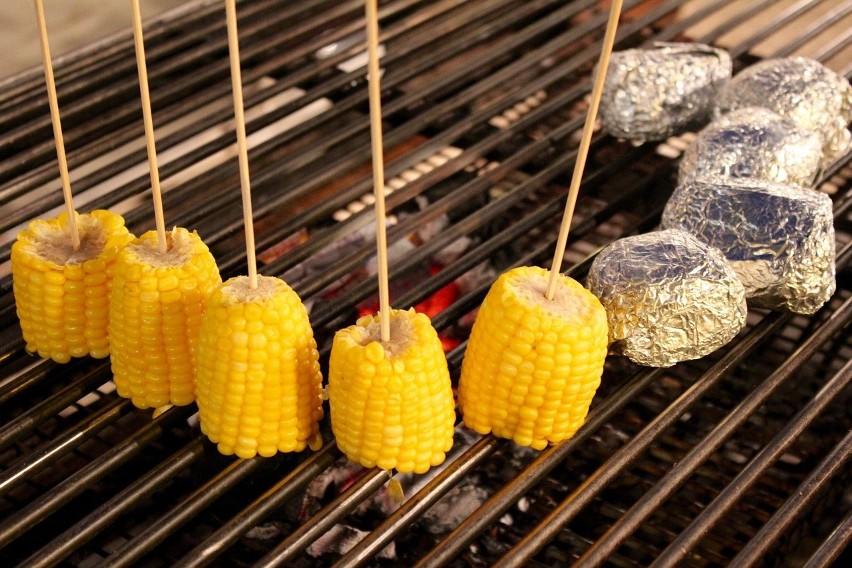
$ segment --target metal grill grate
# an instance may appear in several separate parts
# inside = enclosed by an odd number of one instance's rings
[[[852,342],[844,329],[852,317],[852,152],[826,171],[819,187],[834,198],[838,251],[838,293],[812,318],[752,311],[747,331],[709,358],[651,371],[611,357],[587,423],[574,439],[538,453],[458,428],[455,450],[443,467],[425,476],[403,478],[408,499],[398,508],[384,495],[385,473],[347,466],[323,423],[326,446],[319,452],[244,461],[222,457],[200,434],[191,407],[170,409],[155,418],[114,395],[107,362],[86,359],[60,366],[24,354],[8,274],[9,247],[20,227],[33,217],[54,215],[61,202],[42,76],[37,69],[0,83],[0,511],[0,564],[11,565],[127,566],[280,565],[553,566],[576,562],[618,565],[829,565],[852,539],[848,477],[852,421],[847,410]],[[388,237],[398,253],[390,268],[395,306],[418,305],[449,286],[459,294],[432,319],[448,344],[451,371],[457,376],[471,317],[495,275],[511,266],[549,261],[605,17],[596,0],[389,0],[381,5],[388,196],[396,221]],[[360,2],[245,0],[239,7],[261,272],[285,277],[308,303],[322,354],[327,357],[331,335],[371,303],[376,287],[366,268],[372,253],[367,109]],[[225,277],[241,273],[244,261],[224,24],[219,1],[197,1],[146,24],[146,40],[168,223],[197,229],[212,249]],[[124,214],[134,234],[152,226],[132,43],[129,31],[57,61],[56,72],[75,195],[80,210],[107,207]],[[852,72],[852,4],[825,0],[735,2],[731,0],[627,0],[617,48],[670,39],[714,42],[730,49],[738,69],[766,56],[808,53],[849,77]],[[582,278],[597,250],[620,236],[652,229],[674,184],[674,167],[689,135],[658,146],[632,147],[601,135],[594,141],[565,269]]]

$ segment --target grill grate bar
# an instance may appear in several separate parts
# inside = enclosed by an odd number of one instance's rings
[[[55,75],[58,87],[63,90],[80,77],[85,77],[93,66],[98,73],[108,65],[124,57],[129,43],[123,45],[121,40],[129,42],[132,34],[128,30],[96,42],[70,54],[54,57],[56,65]],[[198,24],[221,10],[219,3],[214,0],[206,0],[202,2],[186,2],[192,6],[157,16],[148,21],[147,25],[152,29],[145,34],[150,40],[153,49],[161,42],[188,26],[194,30]],[[41,67],[34,67],[20,74],[0,81],[0,108],[13,107],[30,97],[33,92],[41,92],[44,87],[44,77]],[[224,24],[220,23],[220,27],[224,28]]]
[[[127,43],[112,43],[109,53],[98,53],[98,58],[89,60],[96,66],[87,72],[78,71],[63,81],[57,77],[57,87],[62,100],[73,101],[79,99],[85,100],[95,89],[108,89],[110,84],[117,78],[129,77],[136,73],[135,62],[128,55],[131,40],[128,33]],[[191,49],[213,32],[224,29],[224,22],[208,10],[191,26],[192,33],[170,38],[165,34],[179,31],[173,26],[152,26],[150,21],[146,23],[146,43],[152,46],[145,52],[149,61],[158,61],[173,56],[186,55],[188,51],[195,56],[210,54],[209,41],[202,52]],[[28,120],[41,118],[49,112],[44,95],[44,79],[42,74],[28,86],[22,96],[16,97],[0,93],[4,100],[0,108],[0,124],[4,124],[4,131],[9,132],[16,126]],[[267,8],[262,5],[252,5],[241,13],[241,19],[246,21],[244,26],[249,29],[248,22],[258,12]],[[154,81],[169,77],[164,68],[158,68],[152,75]],[[71,70],[63,66],[64,72]]]
[[[492,74],[482,73],[484,77],[470,87],[447,100],[433,104],[428,115],[419,115],[384,133],[385,147],[392,147],[423,131],[440,117],[456,113],[489,91],[538,66],[541,58],[552,56],[597,28],[590,23],[572,29]],[[262,217],[329,183],[352,168],[369,161],[369,148],[362,142],[355,152],[326,164],[320,172],[312,171],[298,175],[280,191],[287,198],[258,204],[255,210],[257,216]],[[506,98],[464,118],[456,127],[430,137],[424,146],[435,152],[505,108],[510,97],[513,101],[531,94],[557,77],[555,69],[531,83],[513,87]],[[326,203],[321,203],[307,211],[289,217],[274,233],[282,238],[304,226],[329,217],[334,210],[370,191],[372,181],[364,177]],[[470,73],[465,68],[448,74],[425,90],[410,93],[383,103],[383,117],[387,120],[389,116],[421,101],[436,98],[446,90],[470,82]],[[577,6],[571,4],[546,19],[547,25],[534,24],[488,52],[478,64],[484,68],[488,64],[494,64],[531,39],[576,14]],[[368,125],[358,124],[324,141],[325,147],[344,144],[350,138],[360,134],[359,142],[366,141]],[[240,232],[243,228],[237,215],[233,215],[229,223],[211,233],[213,239]],[[416,162],[409,156],[386,164],[386,177],[393,177]],[[224,202],[211,202],[193,213],[196,218],[223,210]],[[308,121],[270,142],[279,145],[313,123]],[[272,169],[253,178],[253,185],[262,186],[277,173]],[[566,73],[578,67],[577,61],[587,61],[577,56],[558,66]],[[396,194],[390,194],[387,206],[397,205]],[[297,156],[291,164],[305,165]],[[366,94],[358,93],[359,100],[366,100]]]
[[[138,135],[138,86],[134,84],[135,69],[131,67],[123,76],[115,76],[114,86],[110,86],[108,91],[65,104],[63,110],[64,133],[69,147],[81,146],[100,137],[106,128],[112,129],[110,138],[126,141]],[[223,84],[228,76],[227,62],[223,62],[222,57],[215,57],[205,67],[183,68],[187,74],[170,82],[168,92],[157,99],[161,102],[176,102],[184,100],[184,108],[191,109],[204,99],[199,95],[206,91],[222,96],[228,91]],[[24,160],[17,160],[0,165],[0,179],[5,181],[8,177],[22,173],[42,163],[49,162],[54,152],[49,140],[38,135],[42,127],[37,123],[27,127],[18,127],[0,137],[0,141],[5,147],[27,149]],[[267,44],[248,44],[242,57],[243,61],[251,61],[268,48],[285,46],[290,37],[277,36]],[[310,20],[299,22],[289,10],[283,13],[295,21],[294,36],[300,36],[322,28],[326,22]],[[332,23],[346,7],[354,14],[357,9],[357,1],[352,1],[331,11],[328,23]],[[72,152],[68,162],[76,164],[75,157],[86,160],[93,156],[87,152]],[[93,113],[101,112],[105,107],[112,111],[100,121],[89,120]],[[246,82],[256,79],[256,69],[246,72]],[[218,52],[223,53],[226,43],[220,42]],[[186,104],[185,97],[192,97],[192,105]],[[178,61],[186,57],[182,54],[178,54]],[[286,20],[279,23],[283,26]]]
[[[319,536],[330,529],[364,500],[384,485],[388,479],[387,472],[374,468],[364,472],[363,476],[346,492],[330,503],[311,518],[311,522],[305,523],[293,532],[283,541],[259,561],[256,566],[266,568],[272,568],[293,560],[300,554]]]
[[[36,470],[48,467],[65,454],[81,444],[88,438],[115,421],[132,406],[129,400],[123,399],[115,399],[99,412],[78,423],[74,424],[63,433],[55,437],[47,444],[40,447],[7,469],[0,473],[0,498],[4,497],[8,492],[18,484],[24,481],[26,476]]]
[[[420,285],[413,288],[397,301],[405,306],[409,300],[414,304],[428,296],[480,263],[482,259],[490,256],[554,215],[563,204],[563,196],[558,196],[545,204],[534,213],[525,217],[465,254],[432,278]],[[319,327],[327,325],[345,313],[345,307],[363,300],[376,290],[376,281],[369,279],[348,290],[334,301],[318,307],[312,315],[313,326]],[[401,272],[421,264],[441,248],[444,238],[436,238],[392,266],[394,272]],[[572,162],[576,156],[576,150],[518,188],[516,193],[534,189],[566,170],[562,164]],[[494,219],[503,212],[502,204],[498,200],[485,208],[467,218],[478,228]],[[589,183],[596,181],[599,176],[610,176],[617,173],[617,167],[610,167],[589,176]],[[628,190],[615,201],[622,205],[638,192],[639,187],[633,190]],[[579,236],[591,231],[590,227],[579,227],[575,234]],[[601,206],[597,213],[613,209],[614,205]],[[460,223],[454,226],[464,229],[464,225]],[[296,291],[303,291],[298,286]]]
[[[253,150],[253,155],[265,155],[319,125],[339,118],[342,113],[366,101],[366,94],[359,90],[338,103],[328,111],[289,130],[273,140]],[[268,202],[259,202],[255,212],[257,217],[265,216],[273,208],[279,208],[285,203],[299,197],[342,174],[346,170],[346,162],[306,186],[303,179],[299,179],[297,184],[289,184],[279,194],[286,197]],[[167,209],[177,208],[189,195],[210,184],[212,180],[227,179],[229,173],[235,171],[234,164],[227,163],[164,195],[164,201]],[[545,26],[540,23],[521,32],[488,53],[492,62],[553,26],[574,15],[584,4],[580,3],[575,7],[561,10],[559,17],[548,18]],[[233,144],[232,135],[223,134],[215,140],[196,149],[185,156],[161,167],[161,173],[164,178],[213,153]],[[199,218],[214,217],[229,209],[229,204],[235,202],[232,191],[223,191],[209,202],[187,214],[175,214],[174,223],[191,227]],[[449,88],[456,82],[469,80],[469,73],[457,72],[446,79],[416,93],[410,93],[385,105],[383,113],[386,118],[396,110],[417,102],[419,98],[436,96],[442,88]],[[147,189],[147,176],[141,174],[138,178],[113,191],[109,195],[93,200],[89,206],[93,208],[107,208],[124,199]],[[413,65],[403,67],[404,71],[384,82],[384,89],[392,88],[407,78],[440,62],[431,52],[428,57],[415,60]],[[292,103],[259,119],[250,121],[247,127],[249,133],[296,110],[306,101],[302,97]],[[267,179],[279,179],[281,174],[278,167],[274,167],[265,172],[258,173],[253,180],[253,188],[257,194]],[[41,204],[18,214],[14,223],[0,224],[0,229],[8,229],[31,217],[44,211],[45,206]],[[241,230],[242,226],[236,216],[232,216],[231,223],[223,230],[213,230],[210,239],[216,241],[226,234],[232,234]],[[149,208],[142,206],[125,215],[129,226],[135,226],[139,221],[150,217]],[[348,128],[336,138],[325,142],[326,148],[342,142],[347,138],[367,131],[362,127]],[[485,89],[506,80],[513,74],[502,71],[488,78],[489,84],[472,94],[470,98],[479,94]],[[471,100],[454,99],[443,106],[440,112],[452,112]],[[9,244],[0,248],[0,262],[9,258]],[[450,47],[437,50],[436,55],[446,57],[456,52]],[[572,32],[566,41],[561,42],[558,47],[583,36],[581,32]],[[209,117],[204,123],[204,128],[209,128],[218,123],[219,119]],[[327,86],[316,95],[311,94],[311,101],[329,93]],[[410,121],[409,129],[420,130],[426,125]],[[348,80],[356,80],[363,71],[354,71],[348,74]],[[199,104],[197,94],[190,103],[183,105],[194,109]],[[162,148],[167,148],[171,140],[169,136],[157,144]],[[144,148],[137,151],[135,163],[144,159]],[[58,205],[54,194],[45,197],[53,206]],[[525,59],[527,67],[535,65],[537,61],[529,57]],[[587,25],[582,32],[594,32],[595,26]],[[361,153],[358,162],[369,159],[368,153]],[[386,137],[389,145],[394,142],[389,133]],[[81,182],[76,188],[83,189],[89,186]],[[388,165],[389,174],[393,175],[393,164]],[[287,164],[289,170],[296,162],[292,161]],[[350,196],[350,200],[359,198],[358,194]],[[121,170],[128,165],[123,159]],[[317,47],[335,38],[330,38],[322,42]],[[331,213],[323,211],[323,216],[327,217]],[[307,221],[299,219],[291,219],[303,223]],[[583,0],[590,5],[593,0]],[[92,181],[98,181],[100,177],[94,177]],[[434,115],[440,114],[436,108]]]
[[[821,545],[804,566],[804,568],[822,568],[830,566],[839,557],[852,541],[852,508],[830,536]]]
[[[836,36],[833,40],[821,47],[814,57],[819,60],[826,60],[831,58],[837,54],[852,42],[852,31],[848,28],[840,35]]]
[[[852,430],[832,450],[800,485],[790,498],[754,536],[730,563],[731,567],[744,568],[755,565],[761,558],[765,558],[768,551],[781,535],[802,513],[805,508],[813,503],[815,498],[828,480],[844,467],[852,456]]]
[[[185,418],[189,413],[190,407],[176,407],[165,412],[137,431],[121,444],[113,448],[70,476],[61,483],[29,504],[5,519],[0,525],[0,550],[37,524],[53,514],[83,492],[97,481],[120,466],[126,463],[157,438],[178,419]]]
[[[835,400],[852,379],[852,361],[848,361],[825,385],[816,395],[758,455],[749,463],[713,502],[706,506],[699,516],[681,533],[657,559],[654,565],[663,566],[675,566],[694,547],[701,538],[703,533],[709,530],[734,504],[781,455],[818,416],[823,409]],[[598,553],[597,542],[587,553],[588,560],[593,564],[601,562],[605,549]],[[675,480],[684,478],[679,472],[670,474]],[[683,461],[689,461],[689,456]]]
[[[279,240],[306,224],[331,214],[334,210],[359,197],[370,190],[371,180],[364,178],[345,192],[341,192],[340,197],[302,214],[295,215],[283,223],[273,233]],[[415,181],[405,188],[388,196],[388,206],[394,206],[412,197],[429,184],[440,179],[445,169],[452,165],[454,171],[462,169],[478,152],[487,150],[492,143],[497,143],[501,139],[499,134],[490,141],[482,140],[483,148],[472,148],[470,154],[464,155]],[[596,51],[592,46],[513,94],[512,100],[530,95],[563,75],[574,71],[594,58]],[[479,111],[466,119],[461,133],[457,129],[430,137],[430,148],[436,150],[446,145],[476,124],[503,110],[509,104],[504,100]],[[333,240],[337,233],[322,234],[316,241],[316,249],[310,243],[266,267],[269,273],[280,275],[283,271],[308,257]],[[670,2],[640,23],[622,27],[621,39],[636,32],[653,20],[677,7],[676,3]],[[385,136],[386,140],[394,139],[387,146],[400,141],[421,129],[424,125],[413,125],[399,136],[397,130]],[[416,161],[409,159],[404,162],[400,160],[390,163],[387,168],[387,178],[396,175]],[[463,99],[472,98],[482,90],[478,83],[475,94],[469,90],[447,102],[454,103]],[[343,223],[352,222],[358,217],[360,227],[368,222],[370,212],[364,211]],[[452,108],[441,108],[436,114],[452,112]],[[227,266],[237,259],[227,258],[222,262]],[[236,220],[232,227],[224,230],[235,230],[240,224]],[[569,99],[576,96],[573,92],[561,99]],[[498,173],[488,172],[495,177],[485,179],[497,179]],[[582,35],[578,33],[571,37]]]
[[[249,530],[303,489],[313,479],[332,464],[341,454],[332,441],[326,444],[323,449],[308,458],[271,488],[218,530],[175,565],[175,568],[185,568],[205,566],[215,559]]]
[[[45,365],[39,360],[20,369],[16,369],[14,374],[6,375],[6,379],[0,389],[0,406],[1,406],[16,396],[34,387],[38,384],[47,376],[47,372],[59,366],[54,362]]]
[[[802,47],[814,38],[826,30],[832,25],[843,18],[852,13],[852,4],[847,3],[843,3],[836,8],[826,13],[803,30],[802,34],[777,50],[772,57],[787,57]]]
[[[731,29],[741,22],[748,20],[759,14],[775,3],[773,0],[762,0],[752,4],[745,10],[735,15],[706,34],[698,42],[710,44],[716,42]],[[742,54],[743,50],[738,52]]]
[[[425,487],[409,501],[341,559],[337,566],[359,566],[376,554],[402,529],[404,524],[410,523],[420,507],[429,507],[429,502],[438,498],[450,489],[439,476]],[[564,446],[575,446],[581,444],[595,431],[609,420],[662,373],[660,369],[638,373],[614,395],[591,410],[586,423],[571,441],[565,442]],[[490,448],[499,444],[508,443],[491,436],[483,436],[477,444],[454,462],[473,466],[486,457],[474,450],[480,445]],[[548,473],[543,468],[530,468],[515,479],[527,481],[531,485],[541,480]],[[506,497],[511,502],[516,502],[527,490],[524,483],[518,483],[510,490],[508,485],[504,490],[513,494]],[[440,496],[431,494],[441,489]],[[484,522],[479,528],[483,529],[488,525]],[[547,449],[552,453],[559,451]],[[495,518],[503,513],[497,512]]]
[[[755,328],[730,350],[687,391],[654,419],[646,428],[606,462],[605,467],[599,468],[598,475],[587,480],[557,509],[548,517],[548,522],[539,524],[540,530],[534,534],[535,541],[528,539],[519,544],[524,550],[532,548],[538,550],[554,537],[565,523],[560,523],[558,528],[554,523],[558,522],[556,515],[572,516],[589,501],[620,471],[629,466],[636,457],[643,452],[658,435],[672,424],[707,391],[724,377],[725,372],[742,362],[752,351],[769,338],[790,318],[788,314],[771,314],[763,319]],[[443,539],[440,545],[419,561],[418,568],[437,567],[447,563],[464,547],[491,524],[523,494],[527,492],[554,468],[591,433],[592,424],[588,421],[572,439],[553,446],[543,451],[530,465],[524,475],[518,476],[488,500],[453,531]],[[660,370],[644,372],[649,375]]]
[[[87,393],[109,380],[104,372],[107,368],[107,364],[101,364],[94,371],[87,373],[68,386],[3,426],[0,430],[0,451],[5,449],[39,424],[52,417],[57,413],[75,402]]]
[[[160,523],[150,525],[147,529],[137,536],[129,540],[101,564],[105,568],[117,568],[129,566],[154,549],[157,545],[217,499],[261,466],[264,462],[260,460],[241,460],[233,462],[207,483],[199,487],[183,501],[175,506]]]
[[[769,37],[791,22],[797,19],[804,14],[820,6],[820,0],[802,0],[791,6],[753,34],[751,35],[738,46],[728,50],[732,58],[736,58],[742,55],[752,46]]]
[[[67,557],[146,499],[159,488],[187,468],[204,453],[202,437],[198,437],[185,447],[162,462],[160,466],[150,471],[136,482],[127,487],[106,503],[97,508],[66,531],[43,547],[35,554],[23,562],[24,566],[54,565]]]
[[[285,36],[276,35],[279,39],[267,42],[262,40],[267,34],[254,43],[244,40],[246,46],[241,57],[246,68],[244,83],[249,84],[269,73],[282,69],[329,42],[342,39],[348,34],[360,29],[357,21],[335,31],[335,36],[326,37],[319,34],[312,40],[296,48],[287,48],[287,42],[316,28],[321,29],[342,15],[337,13],[345,8],[350,12],[360,11],[360,2],[353,1],[332,11],[331,18],[305,22],[306,30],[294,29]],[[119,82],[121,86],[117,95],[106,93],[95,98],[94,102],[79,110],[76,105],[68,105],[62,110],[68,124],[79,114],[85,117],[95,111],[94,103],[103,105],[102,99],[108,99],[123,95],[120,101],[121,106],[112,108],[108,120],[95,123],[87,121],[81,134],[75,128],[66,128],[69,148],[87,142],[107,128],[115,128],[107,140],[109,147],[96,147],[80,152],[80,160],[85,162],[95,157],[96,153],[115,148],[120,144],[139,139],[137,88],[133,86],[135,77],[129,76]],[[186,77],[171,82],[166,96],[157,97],[156,86],[153,94],[156,105],[174,103],[170,111],[158,116],[158,124],[165,124],[211,102],[225,101],[230,94],[227,78],[228,70],[227,60],[217,56],[207,68],[188,69]],[[0,230],[7,230],[43,211],[57,206],[55,191],[22,208],[0,226]],[[51,179],[53,148],[46,138],[40,145],[40,153],[31,148],[26,155],[33,159],[38,157],[47,162],[42,170],[41,183]],[[196,131],[186,130],[177,136],[164,138],[159,146],[169,148],[174,139],[185,140],[188,134],[196,134],[221,122],[221,117],[213,113],[197,123]],[[254,68],[245,64],[271,49],[282,49],[285,53]],[[35,164],[25,161],[18,160],[6,163],[15,168],[9,175],[21,172]],[[232,136],[221,135],[216,142],[206,145],[220,150],[230,145]],[[96,173],[88,183],[79,183],[78,193],[105,177]],[[146,177],[140,176],[131,194],[147,189]],[[34,189],[33,183],[24,186],[18,185],[9,191],[16,194]],[[424,0],[404,0],[394,5],[393,11]],[[145,160],[144,150],[137,150],[133,155],[133,164]],[[249,96],[246,102],[248,109],[258,103],[258,96]],[[255,121],[246,125],[249,133],[256,131]],[[175,167],[164,163],[164,177]],[[11,145],[19,142],[0,138],[0,143]],[[68,162],[74,167],[76,153],[72,152]],[[114,192],[112,204],[124,193]],[[31,129],[44,130],[43,126],[37,122]],[[220,53],[225,49],[224,39],[217,48]],[[0,163],[0,179],[7,175]],[[284,25],[284,21],[272,20],[276,26]],[[128,165],[127,158],[114,165]],[[324,61],[325,66],[331,66],[336,60]],[[256,35],[263,31],[248,29]],[[310,75],[315,74],[317,69],[311,68]],[[346,54],[340,54],[336,59],[340,59]],[[185,157],[182,162],[186,168]]]

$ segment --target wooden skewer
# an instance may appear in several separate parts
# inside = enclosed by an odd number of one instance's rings
[[[601,98],[610,58],[613,47],[619,18],[621,11],[623,0],[613,0],[610,8],[610,12],[594,83],[589,107],[576,160],[556,247],[545,295],[548,300],[552,300],[555,293],[557,280],[560,273],[570,228],[592,136]]]
[[[257,288],[258,283],[254,233],[247,145],[239,50],[237,20],[235,0],[225,0],[231,73],[237,137],[242,200],[248,269],[248,274],[251,288]]]
[[[145,132],[153,199],[156,227],[158,238],[158,248],[160,253],[164,253],[169,249],[166,237],[165,224],[156,149],[147,71],[139,0],[131,0],[134,38]]]
[[[377,250],[381,336],[382,342],[388,342],[390,338],[390,315],[388,261],[387,256],[386,217],[384,185],[382,126],[381,119],[381,95],[379,69],[377,0],[366,0],[366,19],[368,54],[368,86],[371,128],[372,157],[375,203]]]
[[[48,39],[46,23],[42,0],[35,0],[35,5],[40,38],[45,78],[46,82],[53,129],[62,184],[64,201],[68,215],[73,250],[79,250],[81,245],[80,237],[75,210],[73,204],[69,175],[59,112],[57,96]]]

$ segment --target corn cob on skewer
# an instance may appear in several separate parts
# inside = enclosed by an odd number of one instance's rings
[[[116,261],[110,304],[110,324],[111,360],[115,384],[120,395],[132,399],[134,405],[140,408],[158,407],[166,404],[185,405],[195,401],[194,355],[202,318],[208,298],[221,283],[215,260],[197,233],[181,228],[176,228],[166,235],[169,245],[166,253],[159,253],[157,232],[149,231],[126,246]]]
[[[18,236],[11,250],[14,297],[27,350],[60,363],[68,362],[70,358],[90,355],[97,358],[108,357],[110,350],[108,335],[108,308],[114,263],[120,251],[133,237],[126,229],[122,217],[105,210],[97,210],[76,217],[81,240],[80,250],[74,250],[71,244],[68,215],[64,212],[54,219],[33,221]]]
[[[502,274],[489,291],[476,319],[463,362],[459,387],[459,403],[467,426],[482,434],[492,432],[496,436],[511,439],[520,445],[542,450],[548,443],[570,438],[583,423],[592,399],[599,384],[607,349],[607,316],[598,299],[571,278],[560,275],[554,300],[547,300],[544,295],[549,272],[539,267],[519,267]]]
[[[297,294],[281,279],[258,275],[258,287],[252,290],[248,276],[229,279],[210,296],[202,322],[197,352],[197,396],[202,430],[223,454],[249,458],[259,454],[267,457],[282,452],[301,451],[309,443],[313,449],[322,443],[317,424],[322,417],[322,379],[315,342],[307,313]]]
[[[380,321],[378,316],[364,316],[353,325],[336,333],[332,348],[329,372],[329,393],[332,427],[338,446],[351,460],[367,467],[377,466],[383,469],[422,473],[444,461],[446,452],[452,447],[455,419],[454,402],[448,369],[441,343],[428,317],[413,310],[391,311],[391,341],[385,344],[380,341]]]

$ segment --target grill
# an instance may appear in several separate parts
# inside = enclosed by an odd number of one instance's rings
[[[714,355],[663,370],[638,368],[622,358],[610,357],[587,423],[573,439],[537,453],[457,427],[456,446],[445,464],[424,476],[402,478],[408,499],[398,506],[385,495],[386,473],[346,465],[324,419],[322,450],[248,461],[222,457],[199,433],[194,406],[142,412],[113,393],[108,362],[85,359],[61,366],[24,353],[8,272],[9,247],[22,223],[59,212],[61,201],[42,73],[38,68],[0,83],[0,338],[0,561],[3,565],[128,566],[276,565],[473,566],[648,565],[830,565],[852,540],[852,494],[848,482],[852,437],[848,403],[852,342],[844,328],[852,318],[852,152],[825,171],[818,187],[834,198],[839,291],[812,318],[751,310],[747,330]],[[471,319],[495,275],[514,265],[549,263],[605,18],[597,0],[393,0],[381,3],[388,200],[395,222],[389,232],[393,304],[431,306],[456,380]],[[284,277],[309,304],[325,370],[332,332],[353,322],[359,310],[372,308],[377,285],[368,268],[373,251],[362,1],[245,1],[240,4],[241,40],[261,272]],[[168,223],[197,229],[214,252],[225,278],[245,270],[223,11],[219,1],[199,1],[147,22],[145,33]],[[136,235],[153,226],[130,30],[56,61],[56,74],[77,208],[120,211]],[[852,3],[829,0],[735,2],[731,0],[627,0],[617,50],[657,40],[697,40],[727,47],[738,69],[766,56],[807,53],[849,77],[852,72]],[[564,270],[581,279],[598,249],[619,237],[653,229],[675,182],[675,164],[691,135],[637,147],[595,136]]]

